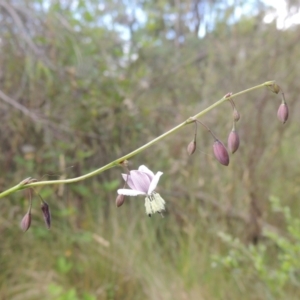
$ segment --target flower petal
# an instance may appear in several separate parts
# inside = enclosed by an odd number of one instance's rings
[[[132,180],[131,176],[126,174],[122,174],[122,176],[124,180],[131,189],[136,190],[137,190],[135,186],[133,181]],[[128,181],[127,179],[128,176]]]
[[[135,190],[137,190],[145,193],[145,195],[148,191],[151,181],[148,175],[143,172],[135,170],[134,170],[130,172],[130,176],[132,180],[134,187],[135,185]]]
[[[134,196],[141,195],[145,195],[146,193],[139,191],[131,189],[118,189],[117,192],[119,195]]]
[[[158,183],[160,178],[163,173],[164,172],[159,172],[161,171],[157,172],[151,182],[148,190],[147,193],[149,195],[154,191]]]
[[[144,165],[141,165],[138,170],[147,174],[150,176],[150,180],[152,180],[154,177],[154,173]]]

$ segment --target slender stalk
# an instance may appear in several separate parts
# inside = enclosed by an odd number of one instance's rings
[[[201,122],[202,121],[196,120],[196,122],[203,126],[211,135],[215,140],[219,140],[218,139],[208,126]]]
[[[89,178],[99,174],[109,169],[119,165],[124,161],[136,155],[161,140],[177,131],[183,127],[194,122],[198,118],[204,115],[216,107],[220,105],[224,102],[236,97],[267,86],[272,86],[276,83],[273,81],[266,82],[226,97],[226,95],[210,106],[200,112],[194,116],[189,118],[185,121],[178,125],[156,138],[135,150],[115,160],[104,166],[84,175],[77,177],[68,179],[54,180],[33,182],[28,184],[20,183],[15,186],[0,193],[0,199],[19,190],[31,187],[41,186],[46,185],[65,184],[78,182]]]
[[[194,140],[196,143],[197,133],[198,126],[197,122],[194,122],[195,126]]]

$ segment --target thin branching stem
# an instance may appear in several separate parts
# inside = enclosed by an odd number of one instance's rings
[[[233,110],[236,109],[234,101],[231,99],[230,98],[230,102]]]
[[[124,161],[129,159],[156,143],[170,135],[174,133],[185,126],[195,122],[196,119],[204,115],[224,102],[229,101],[233,98],[250,92],[264,87],[269,87],[274,85],[276,83],[273,81],[267,81],[267,82],[260,84],[250,88],[231,95],[230,96],[226,95],[216,102],[210,106],[198,113],[194,116],[189,118],[185,121],[178,125],[161,135],[142,146],[131,152],[93,171],[81,176],[73,178],[56,180],[42,181],[27,183],[23,181],[13,187],[6,190],[0,193],[0,199],[15,192],[26,188],[40,186],[48,185],[67,184],[82,181],[89,178],[97,175],[113,167],[121,165]]]
[[[194,138],[195,143],[196,142],[197,134],[198,125],[196,121],[196,119],[194,123],[195,127]]]

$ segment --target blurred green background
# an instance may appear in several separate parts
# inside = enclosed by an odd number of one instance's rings
[[[98,168],[144,144],[215,102],[229,92],[237,92],[269,80],[275,80],[284,91],[290,110],[290,118],[284,126],[276,118],[281,98],[264,88],[237,98],[236,105],[241,115],[237,128],[241,139],[240,149],[232,156],[229,167],[221,166],[212,155],[213,138],[202,128],[198,129],[197,152],[189,158],[185,148],[193,138],[194,126],[188,126],[131,159],[130,166],[133,170],[143,163],[154,171],[164,171],[158,190],[167,203],[167,211],[163,219],[158,214],[149,219],[145,214],[143,197],[127,199],[120,209],[115,206],[116,190],[122,186],[121,168],[114,168],[88,180],[71,185],[47,186],[36,189],[50,206],[52,214],[52,227],[50,231],[45,228],[38,197],[34,195],[31,228],[24,234],[18,225],[28,208],[28,191],[18,192],[0,200],[0,300],[86,300],[105,299],[138,300],[142,299],[171,300],[300,299],[300,245],[299,198],[300,186],[299,125],[300,29],[296,24],[284,27],[276,18],[276,10],[262,1],[150,0],[137,1],[57,0],[0,0],[0,146],[1,192],[30,176],[42,180],[76,177]],[[230,104],[226,103],[201,118],[224,143],[232,127]],[[298,11],[300,1],[282,1],[286,6],[286,25]]]

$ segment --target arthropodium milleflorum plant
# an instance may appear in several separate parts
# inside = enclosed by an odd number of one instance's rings
[[[123,178],[130,188],[131,189],[118,189],[117,205],[118,207],[118,200],[120,195],[127,196],[131,196],[146,195],[145,202],[146,213],[150,218],[152,214],[157,212],[161,214],[165,209],[165,202],[163,198],[159,194],[155,192],[155,188],[156,188],[160,178],[163,173],[159,171],[155,174],[145,166],[141,165],[138,170],[133,170],[128,173],[130,174],[122,174]]]
[[[282,123],[286,123],[288,116],[288,109],[284,95],[279,86],[273,81],[268,81],[258,85],[234,94],[228,93],[215,103],[198,113],[194,116],[189,118],[182,123],[149,142],[126,155],[115,160],[102,167],[84,175],[75,178],[44,181],[39,181],[30,177],[23,180],[18,184],[0,193],[0,199],[20,190],[46,185],[65,184],[73,183],[81,181],[97,175],[111,168],[122,165],[127,168],[126,164],[127,160],[168,136],[174,133],[185,126],[195,123],[195,131],[194,138],[187,148],[188,154],[191,155],[196,151],[196,143],[197,123],[203,125],[210,133],[214,139],[213,150],[215,157],[222,165],[229,165],[229,155],[227,150],[223,143],[214,135],[208,127],[197,119],[227,101],[231,103],[233,111],[232,114],[234,134],[231,132],[228,138],[228,144],[230,152],[234,152],[238,149],[239,143],[239,138],[236,131],[235,124],[239,121],[240,116],[233,101],[236,97],[264,87],[269,88],[272,92],[277,94],[281,92],[281,96],[282,102],[278,110],[277,116]],[[131,196],[144,195],[146,196],[145,202],[146,212],[150,216],[156,212],[161,213],[165,210],[165,201],[154,191],[162,172],[158,172],[156,175],[145,166],[141,166],[138,170],[129,171],[123,175],[125,182],[131,189],[127,189],[123,188],[118,190],[119,195],[115,201],[118,208],[125,202],[125,195]],[[46,225],[49,229],[51,220],[49,207],[47,203],[42,200],[42,210]],[[31,206],[21,223],[21,227],[25,231],[29,228],[31,219],[30,211]]]

